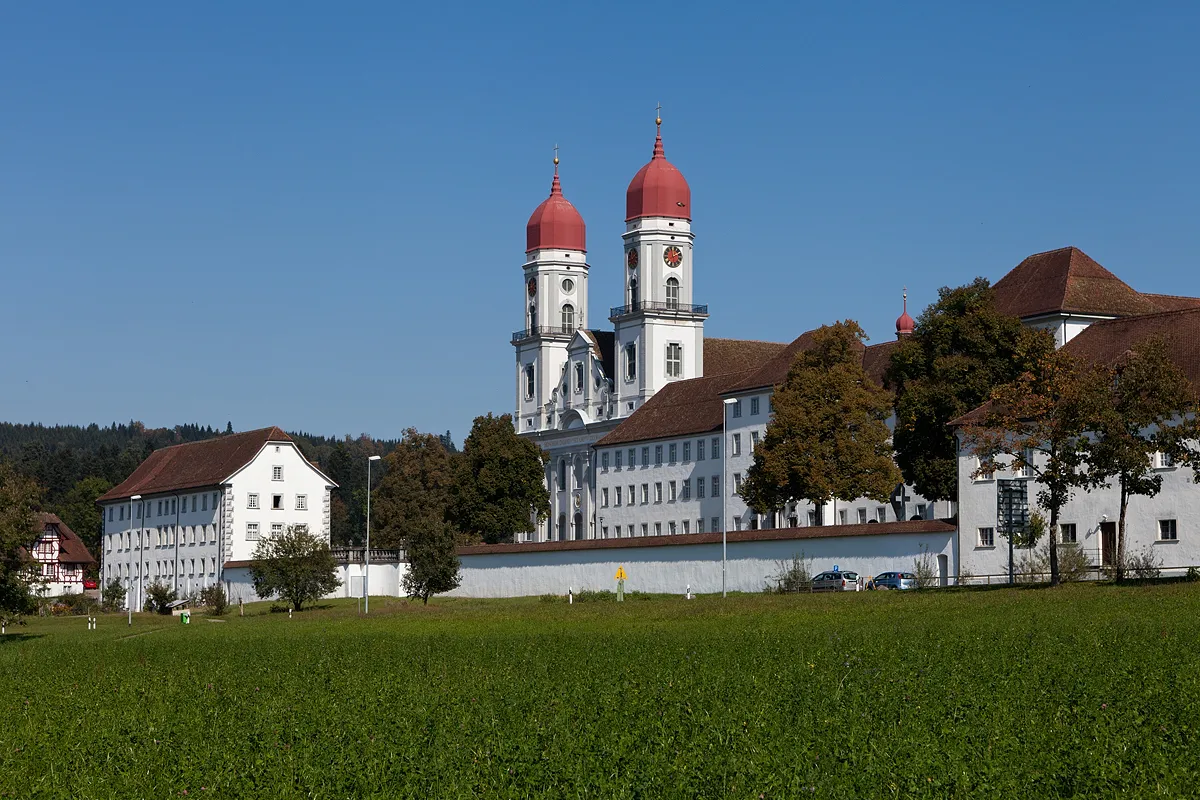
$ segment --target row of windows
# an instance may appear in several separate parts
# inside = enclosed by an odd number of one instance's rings
[[[1158,523],[1158,541],[1173,542],[1178,540],[1177,529],[1177,519],[1160,519]],[[978,529],[977,542],[977,547],[990,548],[995,546],[995,527],[982,527]],[[1073,523],[1059,524],[1059,543],[1077,543],[1077,525]]]
[[[217,560],[201,557],[199,561],[199,571],[197,571],[197,559],[180,559],[179,577],[193,577],[207,575],[214,576]],[[147,578],[152,580],[162,578],[175,578],[175,562],[171,560],[153,562],[153,571],[150,562],[144,562],[144,569]],[[115,577],[119,579],[138,578],[136,564],[118,563],[105,567],[110,577]]]
[[[254,510],[260,509],[260,498],[258,493],[248,493],[247,498],[247,508]],[[270,506],[271,510],[284,510],[284,495],[280,494],[273,494]],[[295,510],[304,511],[308,509],[307,502],[307,496],[303,494],[297,494],[295,497]]]
[[[1035,470],[1031,465],[1035,462],[1036,454],[1031,450],[1026,450],[1022,458],[1023,463],[1017,466],[1015,458],[1011,471],[1012,475],[1017,478],[1035,478]],[[1176,467],[1175,459],[1170,453],[1159,453],[1153,455],[1150,460],[1150,464],[1153,469],[1172,469]],[[980,459],[975,457],[975,480],[979,482],[993,480],[996,472],[981,472],[982,464]]]
[[[131,506],[130,514],[136,514],[131,519],[149,518],[153,516],[170,516],[179,513],[187,513],[190,500],[190,512],[209,511],[209,499],[211,495],[211,508],[217,510],[219,493],[213,492],[210,494],[195,494],[177,498],[166,498],[155,500],[144,500],[134,504],[125,503],[108,506],[108,521],[113,523],[115,514],[117,521],[125,521],[127,508]],[[282,467],[276,467],[280,476],[277,480],[282,480]],[[178,505],[182,498],[182,508]]]
[[[261,531],[259,522],[247,522],[245,530],[245,538],[249,541],[258,541],[261,537]],[[284,531],[284,527],[283,523],[270,523],[270,536],[278,536],[282,535]],[[297,531],[307,531],[307,525],[302,524],[294,526]]]
[[[667,535],[688,534],[692,532],[692,520],[685,519],[680,521],[671,520],[666,522],[642,523],[638,526],[632,525],[622,526],[601,526],[601,538],[629,538]],[[706,533],[704,518],[697,518],[695,522],[695,533]],[[719,531],[720,517],[711,517],[711,529],[714,533]]]
[[[120,532],[106,536],[106,551],[111,552],[114,548],[118,551],[134,549],[136,539],[136,548],[149,547],[170,547],[176,545],[175,525],[162,527]],[[181,546],[204,544],[208,541],[217,543],[217,526],[213,525],[181,526],[177,543]]]
[[[601,469],[606,472],[610,467],[610,452],[612,465],[617,471],[625,466],[625,454],[628,454],[628,468],[638,467],[638,447],[601,452]],[[677,455],[682,451],[682,463],[689,463],[692,459],[692,443],[690,440],[680,443],[671,443],[665,446],[667,463],[673,464],[678,463]],[[661,466],[664,462],[664,445],[655,445],[653,449],[654,458],[653,466]],[[706,460],[706,439],[698,439],[696,443],[696,461]],[[640,447],[641,457],[641,466],[651,466],[651,446]],[[711,437],[711,459],[720,459],[720,437]],[[758,442],[756,433],[753,441]]]
[[[672,480],[665,483],[666,492],[665,498],[668,503],[678,500],[687,501],[691,499],[693,482],[690,478],[679,482]],[[625,487],[619,486],[613,487],[612,505],[619,507],[623,505],[636,505],[638,495],[636,485],[628,485],[626,494]],[[654,482],[651,496],[651,484],[643,482],[640,486],[640,504],[649,504],[652,496],[654,504],[664,502],[664,482]],[[695,488],[697,500],[705,498],[706,484],[711,484],[711,497],[720,497],[721,476],[712,476],[707,482],[705,478],[695,478]],[[610,489],[604,486],[601,490],[601,507],[608,507],[610,503]],[[740,473],[735,478],[735,486],[740,487]]]

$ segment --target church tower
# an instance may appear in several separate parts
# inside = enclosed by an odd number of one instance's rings
[[[588,304],[588,266],[586,262],[586,227],[582,216],[562,194],[556,154],[550,196],[535,209],[528,222],[526,260],[523,266],[523,310],[525,328],[512,334],[512,342],[516,349],[517,388],[515,425],[519,433],[547,430],[554,427],[553,414],[567,359],[569,344],[576,331],[585,327]]]
[[[700,377],[703,372],[703,324],[708,307],[693,303],[693,234],[691,230],[690,188],[682,173],[665,158],[659,116],[652,159],[631,179],[626,196],[627,215],[623,257],[624,305],[612,309],[610,317],[615,326],[617,416],[626,417],[670,381]]]

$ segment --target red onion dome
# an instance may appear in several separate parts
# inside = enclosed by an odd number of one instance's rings
[[[563,196],[558,173],[558,159],[554,158],[555,167],[550,196],[535,209],[527,222],[527,253],[542,249],[558,249],[582,251],[586,252],[586,226],[582,217],[573,205]]]
[[[641,168],[629,184],[627,191],[627,221],[644,217],[661,217],[691,219],[690,188],[682,173],[665,158],[661,134],[661,118],[655,121],[659,127],[651,161]]]
[[[896,333],[898,337],[910,335],[914,332],[915,326],[915,320],[907,313],[907,293],[905,290],[903,313],[896,321]]]

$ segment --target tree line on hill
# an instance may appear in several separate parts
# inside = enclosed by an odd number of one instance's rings
[[[1010,466],[1027,469],[1041,487],[1037,502],[1049,512],[1048,543],[1051,584],[1059,582],[1057,514],[1076,491],[1117,484],[1120,498],[1115,576],[1122,579],[1125,567],[1125,521],[1129,497],[1156,495],[1163,481],[1153,468],[1156,454],[1191,466],[1200,482],[1200,413],[1196,390],[1170,357],[1162,338],[1148,338],[1110,365],[1086,362],[1058,348],[1047,331],[1029,328],[996,310],[991,285],[981,278],[962,287],[940,289],[938,300],[922,313],[912,334],[901,340],[892,352],[882,388],[872,383],[863,370],[861,353],[865,333],[850,319],[818,329],[811,349],[800,353],[773,397],[774,414],[740,492],[752,510],[765,515],[796,499],[826,504],[835,498],[869,497],[884,503],[901,478],[928,499],[953,500],[958,496],[958,431],[980,459],[975,476]],[[1008,532],[1028,545],[1035,531]],[[887,423],[894,412],[894,431]]]

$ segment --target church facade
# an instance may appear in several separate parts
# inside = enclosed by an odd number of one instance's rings
[[[738,493],[769,420],[772,393],[811,338],[807,333],[788,343],[705,338],[703,325],[710,311],[696,292],[690,187],[681,172],[666,159],[659,121],[651,160],[634,175],[627,189],[623,257],[611,289],[619,290],[620,304],[609,309],[611,328],[591,327],[587,318],[590,266],[587,262],[586,224],[563,194],[556,160],[550,195],[529,217],[523,279],[524,328],[511,336],[516,352],[515,427],[550,455],[546,473],[552,512],[525,541],[562,541],[659,536],[760,528],[890,522],[946,517],[954,513],[950,503],[932,503],[900,485],[889,504],[860,498],[819,505],[797,502],[769,516],[754,514]],[[863,348],[863,368],[879,383],[894,341]],[[898,337],[911,332],[913,321],[906,311],[897,322]]]

